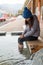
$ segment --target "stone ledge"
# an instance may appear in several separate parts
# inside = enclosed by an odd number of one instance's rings
[[[27,44],[28,49],[29,47],[30,53],[34,53],[41,49],[42,47],[43,49],[43,41],[40,37],[37,41],[28,41],[26,42]]]

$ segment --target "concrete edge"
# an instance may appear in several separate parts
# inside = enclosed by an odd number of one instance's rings
[[[20,35],[24,32],[22,31],[13,31],[15,32],[11,32],[12,37],[14,35]]]
[[[6,32],[2,33],[4,32],[0,33],[0,36],[5,36],[6,34]]]
[[[12,36],[17,35],[21,35],[23,31],[18,31],[10,32],[6,32],[2,31],[4,32],[0,31],[0,36],[4,36],[7,35],[7,34]]]

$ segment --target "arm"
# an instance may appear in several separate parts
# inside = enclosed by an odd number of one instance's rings
[[[34,33],[34,29],[33,28],[25,34],[24,33],[24,37],[32,36]]]
[[[31,36],[37,31],[38,25],[38,21],[35,20],[33,25],[30,31],[28,31],[25,35],[24,33],[24,37]]]
[[[27,31],[27,29],[26,27],[22,34],[24,35]]]

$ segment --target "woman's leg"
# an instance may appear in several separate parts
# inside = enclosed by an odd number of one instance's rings
[[[30,36],[28,37],[20,38],[19,36],[18,41],[18,47],[21,52],[23,49],[23,42],[26,41],[32,41],[37,40],[37,37]]]
[[[21,53],[23,50],[23,42],[26,40],[24,38],[20,38],[19,36],[18,41],[18,48]]]

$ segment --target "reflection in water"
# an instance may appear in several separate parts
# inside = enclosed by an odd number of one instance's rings
[[[7,35],[6,36],[2,36],[2,38],[0,35],[0,65],[27,65],[32,61],[28,60],[30,56],[27,48],[24,48],[24,50],[22,54],[19,53],[18,48],[18,41],[17,43],[18,39],[19,36],[15,36]]]

